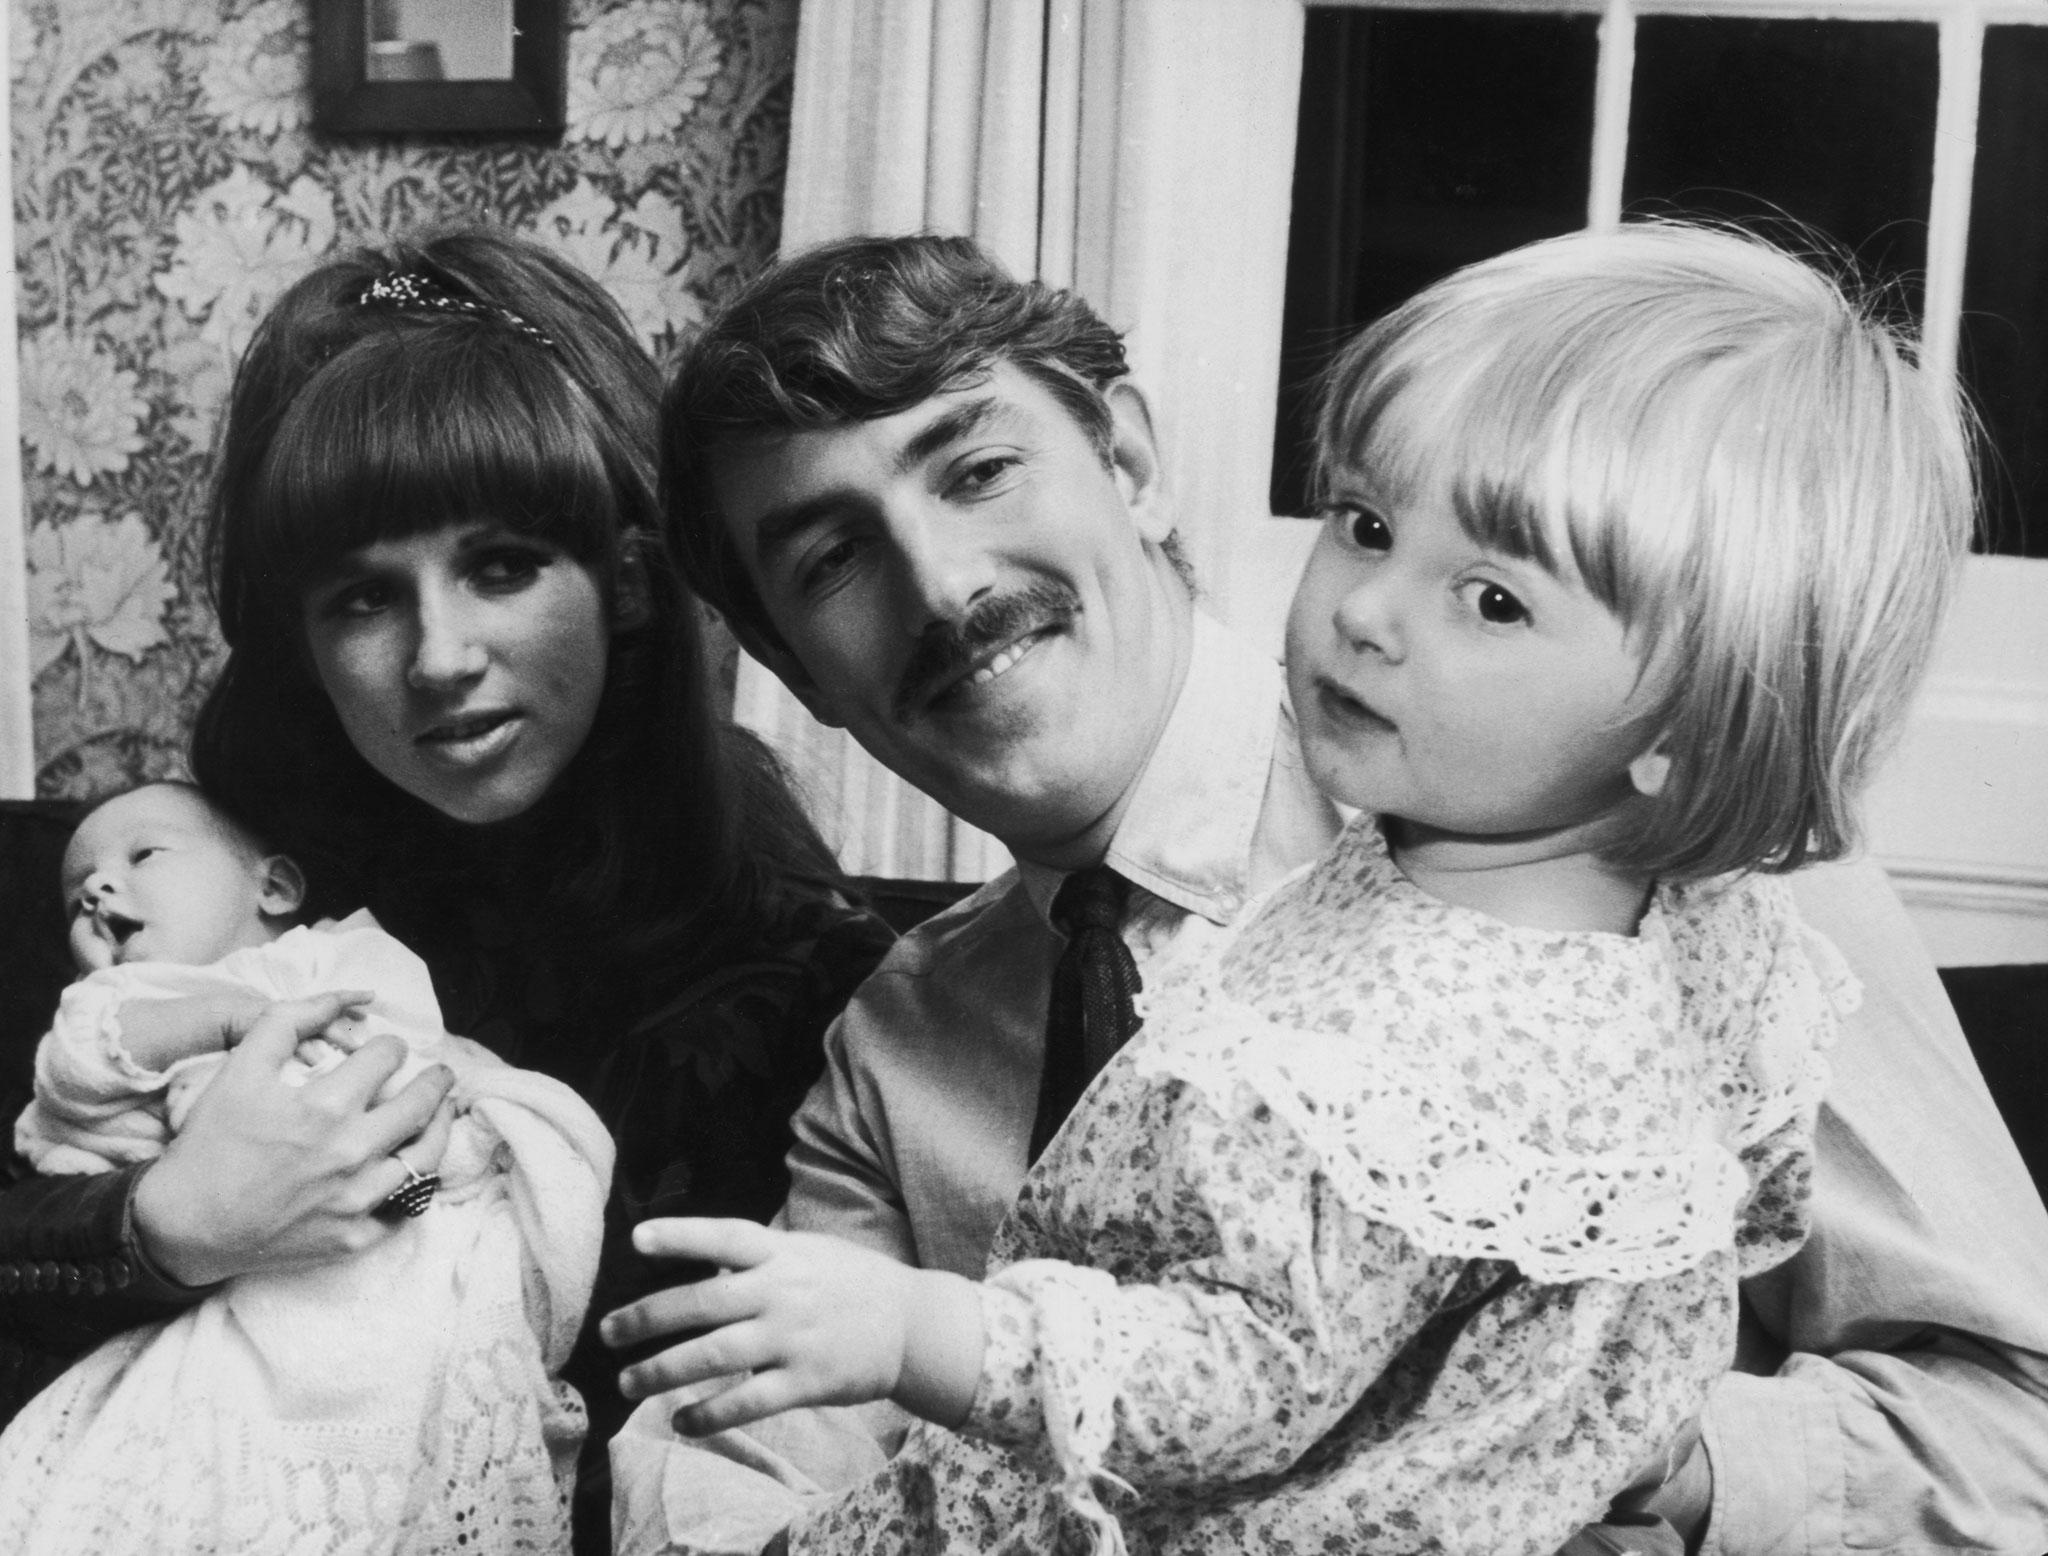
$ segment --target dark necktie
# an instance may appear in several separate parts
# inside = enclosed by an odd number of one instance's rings
[[[1069,937],[1053,973],[1042,1079],[1029,1157],[1034,1163],[1096,1074],[1141,1024],[1132,1002],[1142,986],[1133,957],[1119,933],[1130,884],[1107,866],[1100,865],[1068,875],[1055,897],[1049,914],[1054,925]]]

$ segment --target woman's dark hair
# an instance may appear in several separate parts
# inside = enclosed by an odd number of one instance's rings
[[[526,898],[571,947],[681,981],[741,951],[779,918],[790,886],[834,884],[838,872],[765,747],[718,720],[698,605],[683,590],[665,539],[654,492],[659,374],[616,305],[593,281],[537,245],[499,230],[461,229],[423,235],[330,261],[285,292],[257,330],[234,378],[208,517],[210,577],[228,658],[197,720],[191,766],[207,791],[306,869],[317,913],[369,905],[404,936],[405,919],[501,889]],[[390,784],[356,753],[312,670],[301,617],[304,591],[357,547],[484,519],[556,545],[593,575],[613,626],[606,682],[590,737],[546,798],[527,815],[491,828],[461,827]],[[498,881],[475,880],[480,855],[498,862]]]

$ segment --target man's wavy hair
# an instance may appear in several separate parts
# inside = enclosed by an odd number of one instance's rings
[[[1325,495],[1355,471],[1388,501],[1447,500],[1468,533],[1583,585],[1626,625],[1664,687],[1657,715],[1672,768],[1636,834],[1607,852],[1610,863],[1643,875],[1690,878],[1748,869],[1783,871],[1845,854],[1857,840],[1856,798],[1894,734],[1930,652],[1976,514],[1970,416],[1953,381],[1924,365],[1916,342],[1884,322],[1875,303],[1823,269],[1745,232],[1678,222],[1647,222],[1542,241],[1460,270],[1381,318],[1341,352],[1322,385],[1315,484]]]
[[[661,441],[661,492],[679,565],[692,588],[719,611],[748,646],[785,650],[718,509],[713,480],[723,452],[794,432],[884,418],[975,382],[1006,362],[1038,382],[1072,415],[1106,464],[1111,456],[1112,418],[1104,392],[1128,371],[1122,340],[1078,295],[1034,281],[1018,281],[969,238],[929,236],[861,237],[828,243],[774,265],[736,295],[692,341],[681,358],[663,402]]]

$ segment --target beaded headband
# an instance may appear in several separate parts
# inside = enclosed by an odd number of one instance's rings
[[[364,307],[383,306],[402,311],[453,312],[502,323],[549,349],[556,344],[546,333],[509,308],[454,295],[436,281],[417,271],[404,271],[370,281],[357,300]]]

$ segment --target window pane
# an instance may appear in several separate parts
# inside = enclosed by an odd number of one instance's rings
[[[1961,339],[1961,365],[1997,451],[1983,471],[1991,550],[2048,557],[2048,32],[2036,27],[2000,26],[1987,28]]]
[[[1335,348],[1360,325],[1462,264],[1585,224],[1598,22],[1594,17],[1310,9],[1307,16],[1272,498],[1275,513],[1304,511],[1310,446],[1308,384]]]
[[[1677,211],[1754,220],[1790,216],[1852,250],[1869,279],[1903,282],[1905,305],[1915,319],[1921,309],[1938,85],[1938,35],[1933,24],[1650,17],[1638,23],[1624,198],[1630,215]]]

